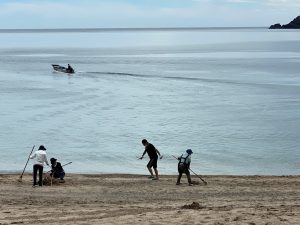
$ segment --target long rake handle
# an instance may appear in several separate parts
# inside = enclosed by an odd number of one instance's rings
[[[61,166],[63,167],[72,163],[73,162],[68,162],[70,163],[67,163]],[[48,173],[52,171],[50,170],[48,171],[46,172]]]
[[[28,163],[31,155],[35,147],[35,145],[34,145],[29,155],[26,163],[22,173],[20,176],[20,178],[21,180],[24,173]]]
[[[68,162],[70,163],[67,163],[61,166],[63,167],[72,163],[73,162]]]
[[[190,171],[195,175],[202,181],[203,181],[204,184],[206,184],[208,183],[204,180],[191,169],[189,168]]]
[[[205,184],[206,184],[208,183],[204,180],[191,169],[189,168],[190,171],[195,175]],[[172,155],[174,158],[178,160],[178,158],[173,155]]]

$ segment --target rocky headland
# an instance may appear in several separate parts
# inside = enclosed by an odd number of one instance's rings
[[[283,25],[279,24],[281,23],[277,23],[275,24],[270,26],[269,29],[300,29],[300,16],[299,16],[294,19],[294,20],[287,24]]]

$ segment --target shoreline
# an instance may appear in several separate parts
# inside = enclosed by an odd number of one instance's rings
[[[300,177],[300,174],[281,174],[277,175],[259,174],[253,174],[255,175],[249,174],[251,175],[246,174],[242,175],[236,174],[197,174],[201,177],[229,177],[227,178],[234,177]],[[149,176],[149,174],[147,173],[140,174],[136,173],[99,173],[101,172],[90,173],[70,172],[66,172],[67,175],[77,175],[90,176],[88,175],[97,176]],[[0,170],[0,176],[3,175],[11,175],[20,176],[21,172],[19,173],[15,171],[9,172],[1,172]],[[160,177],[171,177],[175,176],[175,178],[178,174],[179,173],[176,173],[172,174],[159,174]],[[33,173],[31,172],[26,171],[23,176],[26,175],[30,175]],[[195,175],[191,173],[191,176],[196,177]],[[44,171],[44,174],[48,173]]]
[[[196,185],[188,186],[186,176],[182,176],[182,185],[175,185],[177,175],[162,175],[158,181],[149,180],[146,175],[118,174],[66,174],[65,183],[56,183],[51,186],[45,186],[37,188],[32,188],[32,177],[30,173],[26,173],[23,177],[22,182],[18,182],[19,174],[0,174],[0,224],[68,224],[121,224],[187,224],[231,225],[242,224],[252,225],[295,224],[300,224],[300,189],[300,176],[214,176],[203,176],[209,185],[205,185],[196,177],[192,175],[192,180],[200,182]]]

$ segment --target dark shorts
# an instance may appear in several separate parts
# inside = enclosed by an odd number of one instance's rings
[[[157,165],[158,157],[154,158],[150,158],[149,163],[148,161],[147,167],[151,168],[152,166],[155,170],[157,167]]]

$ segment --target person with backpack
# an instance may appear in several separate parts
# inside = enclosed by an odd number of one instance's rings
[[[187,149],[186,151],[187,152],[181,155],[181,156],[177,158],[179,160],[178,165],[178,171],[179,175],[178,176],[176,185],[180,185],[180,181],[183,173],[185,173],[187,176],[188,182],[190,187],[191,185],[192,187],[192,183],[190,174],[189,170],[191,161],[191,154],[193,154],[193,151],[191,149]]]

